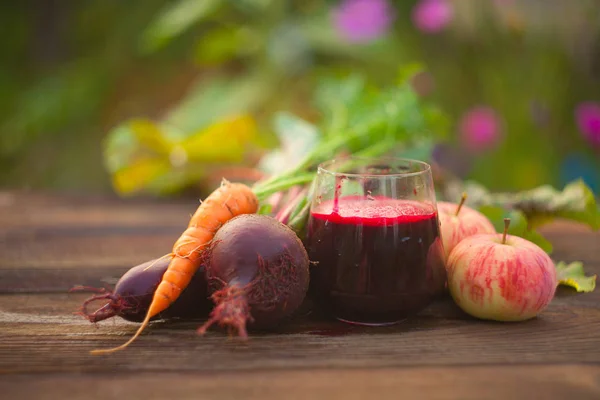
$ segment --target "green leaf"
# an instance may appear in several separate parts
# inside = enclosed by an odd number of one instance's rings
[[[493,201],[494,200],[492,195],[487,188],[477,182],[469,180],[463,182],[463,181],[457,179],[453,179],[445,183],[445,187],[443,199],[447,201],[456,201],[461,198],[462,193],[466,193],[468,197],[466,204],[474,208],[478,208],[482,206],[496,206],[502,208],[511,208],[505,203]]]
[[[154,180],[169,172],[170,165],[166,160],[155,158],[142,158],[136,160],[129,165],[114,172],[112,176],[113,185],[116,191],[122,195],[129,195],[143,191],[148,188]]]
[[[543,250],[550,255],[553,251],[553,246],[551,242],[550,242],[541,234],[535,230],[526,229],[520,236],[525,239],[539,246]]]
[[[241,29],[237,29],[226,27],[219,27],[203,35],[196,45],[194,56],[195,61],[200,65],[218,65],[233,59],[242,54],[242,50],[246,47],[250,47],[248,41],[243,40],[250,33]]]
[[[190,134],[207,126],[214,121],[227,117],[255,111],[264,99],[268,98],[273,88],[273,82],[263,75],[250,73],[236,78],[230,78],[222,76],[199,81],[196,85],[194,85],[183,100],[176,108],[170,111],[164,123],[177,127],[180,131]]]
[[[413,159],[429,162],[431,158],[435,143],[433,139],[427,137],[422,139],[418,139],[414,141],[413,145],[407,148],[401,149],[394,155],[398,157]]]
[[[580,179],[566,185],[561,193],[548,185],[537,188],[519,195],[514,200],[514,207],[522,210],[527,216],[532,227],[536,227],[551,221],[555,218],[563,218],[584,223],[588,225],[593,229],[600,229],[600,224],[599,215],[594,195],[590,188]]]
[[[157,50],[168,43],[170,40],[184,32],[196,23],[210,16],[221,4],[224,0],[179,0],[170,3],[162,10],[148,28],[143,32],[140,45],[142,51],[149,53]]]
[[[166,135],[162,127],[151,120],[139,119],[134,119],[120,124],[109,132],[104,142],[104,157],[105,165],[109,172],[114,173],[131,165],[137,159],[142,159],[146,160],[153,158],[166,159],[171,149],[171,143],[166,139]]]
[[[89,60],[79,61],[63,66],[58,71],[54,71],[43,78],[21,89],[11,100],[12,109],[6,116],[6,120],[0,122],[0,156],[13,156],[24,149],[40,136],[49,134],[66,129],[70,126],[80,124],[84,125],[90,121],[102,106],[103,96],[109,91],[107,83],[109,73],[101,68],[98,59],[94,58]]]
[[[496,232],[504,232],[504,218],[510,218],[511,222],[509,228],[508,233],[512,235],[521,236],[527,229],[527,220],[524,214],[518,210],[505,209],[501,207],[493,206],[481,206],[478,210],[489,219],[494,226]]]
[[[408,83],[389,87],[384,89],[368,86],[362,76],[354,74],[342,79],[328,78],[322,80],[316,88],[315,104],[324,117],[324,123],[326,136],[345,136],[346,149],[351,152],[356,152],[387,138],[399,142],[404,142],[416,139],[420,139],[440,135],[428,127],[424,111],[427,107],[422,104],[417,96]]]
[[[363,76],[358,74],[353,74],[343,78],[331,76],[325,76],[320,79],[314,93],[314,104],[322,111],[330,111],[334,110],[340,105],[345,105],[357,102],[366,89],[366,82]]]
[[[258,137],[257,127],[253,118],[247,114],[219,120],[205,128],[189,134],[174,134],[163,126],[149,120],[132,120],[120,125],[111,131],[105,140],[104,157],[106,167],[112,176],[113,185],[116,191],[123,195],[145,192],[164,195],[174,193],[197,182],[204,176],[207,166],[212,164],[235,163],[242,163],[248,150]]]
[[[113,186],[120,195],[128,195],[147,190],[155,180],[169,172],[171,165],[169,159],[172,143],[168,141],[162,127],[150,120],[134,119],[121,124],[110,131],[104,142],[104,162],[107,169],[111,174]]]
[[[408,82],[419,73],[424,70],[424,65],[419,62],[414,62],[403,65],[398,72],[398,76],[397,80],[399,84],[404,84]]]
[[[220,120],[209,126],[193,133],[177,144],[180,149],[185,152],[185,162],[208,163],[238,163],[242,162],[249,145],[255,141],[258,135],[258,129],[255,121],[250,115],[242,115]]]
[[[255,12],[264,11],[271,6],[274,1],[280,1],[278,0],[229,0],[233,5],[238,7],[246,11],[250,11]]]
[[[337,80],[326,79],[320,82],[316,91],[318,95],[315,100],[322,114],[330,117],[324,117],[322,132],[324,133],[321,141],[295,168],[281,172],[280,176],[274,176],[260,183],[260,191],[265,187],[278,187],[273,183],[307,170],[313,170],[316,165],[333,157],[344,151],[352,154],[370,152],[374,156],[380,155],[401,145],[407,148],[415,142],[420,142],[436,135],[427,129],[422,110],[422,105],[413,90],[407,84],[384,89],[365,86],[364,79],[357,75],[351,75],[345,79]]]
[[[305,158],[308,153],[314,149],[321,139],[319,131],[314,125],[291,114],[282,112],[275,115],[273,122],[275,132],[279,140],[280,146],[276,149],[264,155],[261,159],[258,167],[270,175],[286,171],[292,169]]]
[[[428,128],[423,111],[424,107],[410,85],[405,84],[383,89],[366,85],[366,81],[359,75],[350,75],[344,79],[332,78],[322,79],[318,84],[314,101],[323,118],[320,125],[323,135],[319,144],[294,168],[282,171],[255,186],[255,190],[262,195],[268,195],[275,189],[285,188],[293,179],[306,171],[313,171],[316,165],[338,155],[342,152],[367,154],[378,156],[399,147],[408,148],[415,143],[420,143],[437,135]]]
[[[161,127],[152,121],[141,119],[137,119],[129,121],[129,128],[141,146],[144,146],[159,154],[165,154],[169,152],[173,145],[166,139],[167,135],[163,127]]]
[[[534,229],[547,223],[556,218],[561,218],[586,224],[593,229],[600,229],[600,216],[594,196],[591,190],[582,180],[578,179],[570,183],[560,192],[549,185],[540,186],[531,190],[515,193],[491,193],[483,186],[475,182],[453,183],[446,192],[449,197],[458,196],[464,191],[468,194],[468,204],[475,207],[486,205],[496,206],[520,210],[527,218],[530,228]]]
[[[297,77],[301,73],[311,66],[312,61],[310,47],[301,31],[296,24],[289,22],[284,22],[271,28],[269,36],[266,40],[266,54],[268,59],[268,63],[274,67],[281,74],[290,77]]]
[[[360,75],[354,74],[342,79],[336,77],[326,76],[321,78],[316,87],[313,99],[314,104],[324,117],[320,124],[326,128],[324,133],[336,133],[343,130],[349,123],[349,109],[350,105],[356,103],[361,95],[366,89],[366,80]]]
[[[451,122],[447,114],[445,113],[439,108],[433,105],[427,105],[421,108],[423,113],[426,128],[434,134],[431,135],[438,139],[442,139],[447,138],[451,128]]]
[[[492,223],[497,232],[504,232],[504,218],[510,218],[511,221],[508,232],[511,235],[518,236],[530,241],[537,245],[549,254],[553,252],[553,247],[551,243],[537,231],[528,228],[528,221],[524,213],[518,210],[512,209],[505,209],[501,207],[493,206],[479,206],[479,211],[487,217]]]
[[[560,285],[569,286],[574,288],[579,292],[591,292],[595,289],[596,275],[590,276],[585,276],[582,262],[574,262],[567,264],[561,261],[556,265],[557,277]]]

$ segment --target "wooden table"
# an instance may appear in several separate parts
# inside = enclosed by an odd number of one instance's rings
[[[67,290],[77,284],[103,286],[113,283],[128,267],[166,253],[197,205],[196,201],[163,202],[0,192],[0,383],[0,397],[41,399],[110,398],[179,399],[183,398],[284,399],[331,398],[358,399],[366,398],[545,399],[600,399],[600,291],[580,295],[569,289],[560,289],[553,303],[539,318],[523,323],[488,323],[468,318],[448,299],[434,304],[416,317],[394,327],[361,329],[326,321],[312,321],[306,316],[274,334],[253,335],[248,343],[228,339],[224,334],[212,331],[205,338],[194,335],[198,321],[173,324],[156,323],[129,349],[107,356],[90,356],[88,350],[122,344],[137,326],[117,319],[94,326],[73,314],[87,294],[67,294]],[[578,225],[557,222],[544,230],[555,246],[555,260],[584,261],[588,273],[600,274],[600,235]]]

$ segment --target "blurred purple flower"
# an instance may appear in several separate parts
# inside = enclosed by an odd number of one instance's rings
[[[473,108],[463,115],[460,122],[459,128],[463,145],[468,149],[475,152],[490,150],[496,146],[500,141],[501,129],[501,124],[500,119],[496,112],[492,108],[485,106],[479,106]]]
[[[414,25],[423,32],[428,33],[437,33],[444,29],[453,18],[453,9],[450,3],[446,0],[420,0],[413,9],[412,18]]]
[[[387,33],[394,19],[394,10],[387,0],[344,0],[333,10],[333,22],[338,33],[347,41],[357,43],[373,41]]]
[[[600,147],[600,104],[592,102],[585,102],[578,105],[575,111],[575,118],[580,131],[593,147]]]

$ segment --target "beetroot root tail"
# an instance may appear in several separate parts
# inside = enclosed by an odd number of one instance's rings
[[[234,329],[239,337],[245,340],[248,338],[246,324],[253,321],[248,303],[244,291],[234,287],[227,287],[214,293],[213,298],[217,304],[211,313],[209,319],[196,331],[200,335],[204,335],[209,328],[215,324],[227,328],[230,333]]]
[[[90,322],[95,323],[112,317],[117,315],[117,311],[119,307],[122,307],[121,303],[120,298],[112,293],[106,293],[94,296],[93,296],[85,301],[82,305],[81,309],[77,314],[82,316],[90,321]],[[106,304],[97,310],[92,313],[88,312],[87,307],[90,303],[99,300],[110,300],[110,302]]]
[[[81,315],[93,323],[96,323],[103,320],[111,318],[117,315],[117,311],[115,309],[112,305],[112,303],[108,303],[102,307],[92,313],[87,313],[87,311],[81,311],[76,314]]]

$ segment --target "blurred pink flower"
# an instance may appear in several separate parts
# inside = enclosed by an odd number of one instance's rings
[[[489,150],[493,148],[499,143],[501,134],[501,124],[500,119],[494,109],[486,106],[479,106],[473,108],[463,115],[459,124],[459,128],[463,145],[469,150],[476,152]]]
[[[412,18],[414,25],[423,32],[428,33],[437,33],[444,29],[453,18],[453,9],[448,0],[420,0],[413,9]]]
[[[600,104],[592,102],[585,102],[580,104],[576,107],[575,114],[576,121],[579,129],[584,136],[592,146],[600,148]]]
[[[347,41],[356,43],[373,41],[387,33],[394,19],[394,10],[387,0],[344,0],[333,10],[333,22],[338,33]]]

